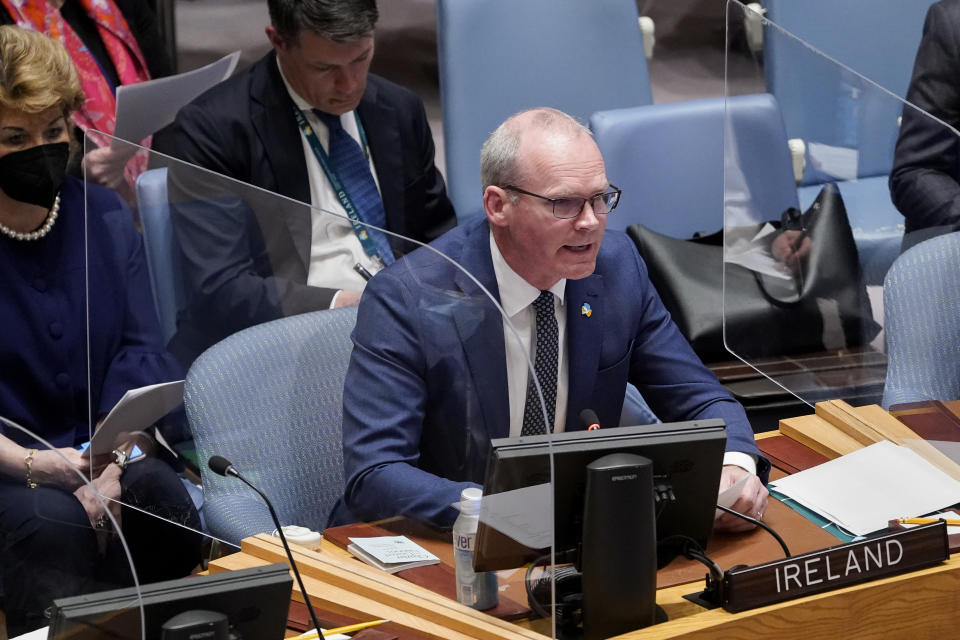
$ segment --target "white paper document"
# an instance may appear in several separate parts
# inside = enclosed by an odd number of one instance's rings
[[[504,492],[483,496],[481,507],[480,521],[512,539],[532,549],[541,549],[553,545],[553,532],[552,489],[551,484],[545,483]]]
[[[783,266],[771,254],[770,245],[777,230],[770,223],[763,225],[753,238],[734,235],[732,240],[725,239],[724,261],[728,263],[737,264],[760,274],[784,280],[792,280],[794,276],[783,270]]]
[[[236,68],[240,54],[238,50],[204,67],[188,72],[139,83],[117,87],[116,98],[116,120],[114,134],[116,138],[136,143],[171,123],[179,109],[213,86],[229,77]]]
[[[854,535],[865,535],[887,527],[889,521],[902,517],[916,517],[945,508],[960,501],[960,484],[929,463],[912,450],[887,441],[883,441],[809,469],[769,483],[777,491],[829,519]]]
[[[347,550],[358,558],[369,564],[389,573],[394,573],[401,570],[440,563],[439,558],[416,543],[404,536],[382,536],[365,538],[357,537],[348,538],[352,544],[348,545]]]
[[[718,495],[717,504],[722,507],[731,508],[739,497],[743,487],[750,478],[750,474],[745,474],[735,483]]]
[[[151,426],[183,402],[183,390],[184,380],[151,385],[127,391],[104,419],[97,429],[91,441],[90,450],[92,454],[108,453],[114,449],[116,437],[122,433],[141,430]]]

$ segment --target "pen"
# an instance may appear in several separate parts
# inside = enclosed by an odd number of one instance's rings
[[[353,267],[354,271],[358,273],[365,281],[369,281],[373,276],[363,265],[358,262]]]
[[[350,633],[379,625],[391,621],[384,619],[369,621],[326,630],[324,631],[324,635],[330,635]],[[298,636],[296,640],[313,640],[320,637],[318,632],[315,629],[314,631]]]
[[[927,518],[919,517],[921,518],[899,518],[898,522],[902,524],[926,524],[935,523],[943,520],[949,526],[960,526],[960,519]]]

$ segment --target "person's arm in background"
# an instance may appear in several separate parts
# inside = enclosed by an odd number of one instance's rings
[[[960,140],[952,129],[905,104],[889,185],[893,202],[906,219],[907,231],[960,223]],[[940,3],[932,5],[927,15],[907,97],[908,101],[954,127],[960,123],[960,3],[954,2],[946,7]]]
[[[256,208],[275,225],[284,226],[286,215],[310,215],[309,207],[233,181],[212,176],[207,171],[179,163],[169,163],[168,191],[174,232],[183,256],[183,274],[195,308],[217,322],[227,334],[260,323],[289,315],[328,308],[336,290],[316,287],[274,275],[266,249]],[[245,157],[242,131],[227,130],[205,106],[192,103],[183,108],[176,118],[171,135],[174,145],[169,153],[186,162],[241,181],[250,179],[251,163],[261,159]]]
[[[159,24],[156,16],[146,0],[115,0],[117,5],[138,45],[146,63],[150,78],[154,79],[171,75],[174,68],[168,50],[159,30]],[[115,148],[107,146],[97,148],[89,147],[83,159],[84,172],[86,177],[96,183],[121,193],[129,202],[133,202],[133,195],[124,178],[124,168],[138,148],[132,145],[123,145]]]

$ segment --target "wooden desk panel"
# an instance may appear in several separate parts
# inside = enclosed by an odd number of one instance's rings
[[[705,611],[681,599],[689,590],[689,585],[669,588],[658,593],[658,602],[671,618],[668,622],[618,636],[616,640],[731,640],[769,638],[780,640],[810,640],[824,638],[864,639],[893,638],[948,638],[957,636],[956,612],[960,609],[960,558],[954,556],[943,565],[736,614],[729,613],[721,609]]]

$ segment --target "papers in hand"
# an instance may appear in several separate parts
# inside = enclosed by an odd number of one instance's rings
[[[114,133],[116,138],[136,143],[172,122],[179,109],[216,84],[232,75],[240,56],[240,51],[235,51],[217,61],[196,70],[135,84],[118,86],[116,94],[116,117]]]
[[[184,380],[151,385],[127,391],[100,424],[93,436],[89,449],[93,455],[111,452],[116,446],[118,437],[125,433],[144,429],[151,426],[183,402],[183,390]]]
[[[809,469],[769,483],[780,493],[831,520],[854,535],[864,535],[886,528],[889,521],[902,517],[920,516],[960,502],[960,484],[932,465],[912,450],[887,441],[883,441]]]
[[[355,556],[370,565],[389,573],[393,573],[407,569],[440,563],[439,558],[422,547],[404,536],[382,536],[367,538],[349,538],[352,544],[347,546],[347,550]]]

